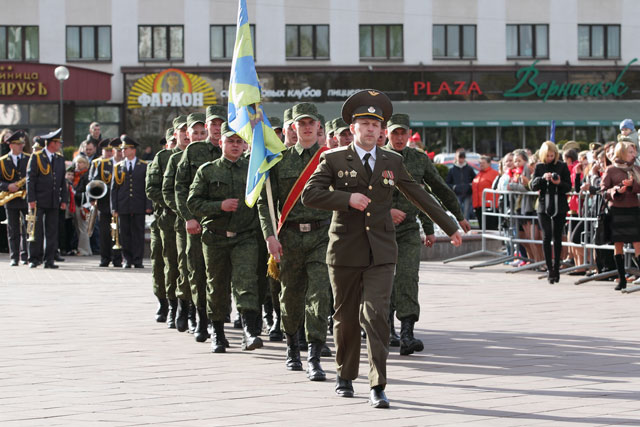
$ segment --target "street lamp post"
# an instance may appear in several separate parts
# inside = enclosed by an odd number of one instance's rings
[[[60,128],[63,128],[63,82],[69,78],[69,71],[67,67],[63,66],[59,66],[54,69],[54,74],[56,78],[60,83],[60,109],[59,114],[60,112]]]

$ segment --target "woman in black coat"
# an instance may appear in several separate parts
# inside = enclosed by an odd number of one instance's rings
[[[571,190],[571,180],[569,170],[565,163],[559,160],[559,151],[553,142],[547,141],[542,144],[539,153],[541,163],[537,163],[530,185],[531,190],[540,192],[537,211],[539,222],[543,232],[543,247],[547,269],[548,282],[552,284],[559,281],[559,272],[562,247],[562,236],[567,214],[569,210],[566,194]],[[552,237],[554,242],[554,250],[552,257],[551,244]]]

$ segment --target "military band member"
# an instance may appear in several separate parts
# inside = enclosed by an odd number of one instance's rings
[[[213,323],[212,352],[218,353],[225,352],[227,342],[224,332],[224,319],[228,313],[229,297],[229,288],[233,291],[237,309],[241,314],[243,327],[242,350],[252,350],[262,347],[263,343],[260,338],[261,310],[257,277],[258,249],[256,242],[256,233],[258,218],[256,209],[248,207],[244,202],[249,160],[242,155],[244,142],[225,122],[222,126],[222,157],[212,162],[206,163],[198,169],[188,197],[188,207],[195,216],[202,217],[202,242],[207,274],[207,310]]]
[[[27,166],[30,154],[22,152],[27,138],[23,130],[17,130],[7,136],[5,141],[10,146],[10,152],[0,158],[0,191],[5,192],[6,197],[16,197],[4,204],[7,220],[7,229],[10,259],[10,266],[18,266],[20,262],[27,263],[27,251],[25,229],[27,210],[27,203],[24,196],[9,196],[19,192],[24,195],[26,191]]]
[[[280,279],[282,288],[280,294],[281,316],[281,326],[286,334],[287,344],[286,368],[290,370],[302,370],[297,333],[304,323],[306,339],[308,343],[307,376],[312,381],[326,380],[326,375],[320,364],[321,351],[326,339],[329,308],[329,277],[325,261],[328,239],[329,212],[303,206],[299,199],[304,181],[304,171],[311,173],[319,157],[320,148],[317,137],[318,113],[314,103],[300,103],[292,108],[293,128],[297,133],[297,143],[283,152],[283,158],[270,171],[275,206],[282,224],[280,230],[273,230],[266,198],[262,196],[257,202],[263,232],[269,251],[280,264]]]
[[[452,243],[459,245],[461,240],[457,225],[425,190],[411,178],[402,163],[403,157],[375,146],[381,131],[381,122],[388,120],[392,113],[391,102],[385,94],[375,90],[364,90],[353,95],[343,104],[342,117],[348,123],[355,138],[353,144],[324,153],[320,164],[307,183],[302,195],[302,201],[308,207],[334,211],[329,233],[329,245],[326,254],[334,297],[334,337],[336,344],[337,381],[336,394],[345,397],[353,397],[352,380],[357,379],[360,354],[360,325],[366,332],[369,366],[370,404],[377,408],[389,408],[389,402],[384,392],[387,381],[386,369],[389,341],[388,314],[397,254],[394,225],[390,214],[393,198],[393,191],[397,185],[404,195],[432,218],[452,239]]]
[[[424,350],[423,343],[413,335],[414,325],[419,320],[420,307],[418,299],[418,286],[421,246],[419,226],[415,219],[419,218],[426,236],[425,245],[430,248],[435,242],[433,223],[419,209],[403,196],[396,186],[393,193],[391,216],[396,228],[396,240],[398,247],[398,257],[391,300],[391,307],[389,319],[392,339],[391,343],[400,346],[400,355],[407,355]],[[471,227],[464,217],[455,194],[444,181],[427,155],[423,152],[407,146],[411,133],[409,115],[399,113],[392,115],[387,124],[386,133],[390,142],[386,147],[402,156],[404,166],[415,181],[428,186],[428,190],[440,200],[446,209],[453,213],[466,233]],[[399,342],[395,341],[393,322],[394,310],[401,323],[401,331]]]
[[[35,268],[43,261],[43,246],[44,248],[44,268],[58,268],[54,261],[58,246],[58,220],[60,210],[65,210],[70,199],[65,180],[65,162],[63,157],[59,154],[62,144],[61,136],[62,128],[48,134],[40,136],[41,141],[45,144],[45,148],[31,156],[27,169],[27,200],[30,209],[36,210],[35,241],[29,244],[29,268]]]
[[[111,205],[112,215],[117,218],[122,251],[125,261],[124,268],[144,268],[143,263],[145,220],[145,215],[152,212],[151,202],[145,195],[145,182],[147,162],[136,157],[136,150],[139,144],[127,135],[123,134],[120,138],[125,159],[114,166],[111,190]]]
[[[152,224],[151,235],[152,242],[151,246],[152,276],[154,295],[160,299],[167,299],[168,303],[167,324],[168,328],[172,329],[176,328],[176,316],[178,305],[176,290],[179,273],[177,265],[178,257],[174,229],[176,216],[166,205],[162,193],[162,183],[167,164],[175,146],[174,128],[169,128],[165,133],[165,147],[157,153],[147,169],[145,188],[147,197],[152,201],[154,210],[154,220]],[[184,329],[186,329],[186,315],[184,321]]]
[[[206,117],[203,113],[191,113],[187,119],[188,134],[191,142],[184,151],[176,169],[175,180],[176,208],[179,214],[184,220],[187,233],[187,258],[189,269],[189,282],[191,286],[192,299],[198,314],[198,322],[194,336],[197,342],[205,342],[209,335],[206,299],[206,269],[202,252],[201,233],[202,229],[198,218],[189,211],[187,204],[189,189],[199,167],[206,162],[215,160],[221,156],[221,149],[217,140],[213,139],[206,140],[209,132],[205,129]],[[223,121],[222,113],[226,114],[224,107],[215,106],[209,107],[211,112],[209,122]],[[217,134],[212,134],[209,138],[215,138]]]
[[[119,144],[120,138],[108,138],[100,141],[99,145],[102,154],[100,158],[93,160],[89,172],[89,181],[98,180],[104,182],[107,186],[107,194],[103,197],[92,202],[96,204],[99,215],[99,228],[100,267],[108,267],[111,262],[114,267],[118,268],[122,267],[122,255],[120,249],[113,249],[114,242],[112,238],[111,227],[112,216],[111,213],[110,190],[112,178],[114,162],[114,140]]]

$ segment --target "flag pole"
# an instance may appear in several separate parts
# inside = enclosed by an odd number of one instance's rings
[[[273,198],[271,184],[270,180],[270,176],[267,176],[266,181],[266,187],[267,199],[270,215],[270,217],[276,240],[278,240],[277,226]]]

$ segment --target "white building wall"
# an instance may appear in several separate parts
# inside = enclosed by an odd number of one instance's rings
[[[506,0],[478,0],[478,9],[477,36],[476,36],[478,64],[486,65],[501,64],[506,62],[506,14],[505,7]]]

